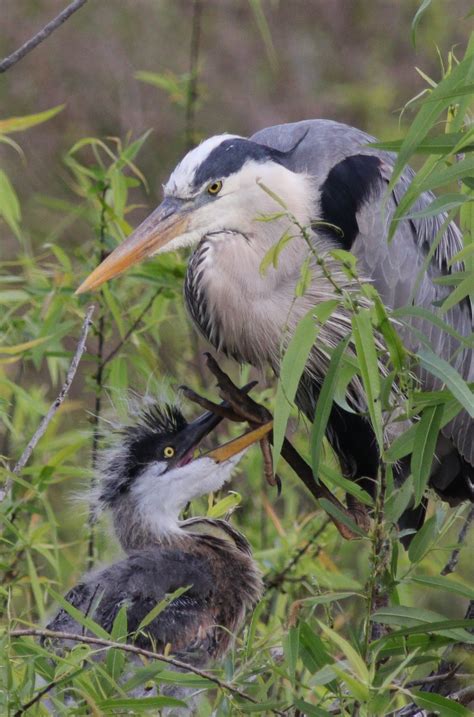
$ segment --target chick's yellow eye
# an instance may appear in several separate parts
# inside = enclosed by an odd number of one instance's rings
[[[219,193],[222,187],[222,181],[218,180],[218,181],[213,182],[208,186],[207,191],[210,195],[215,195]]]
[[[165,446],[163,453],[166,458],[171,458],[173,457],[175,453],[175,449],[171,446],[167,446],[166,448]]]

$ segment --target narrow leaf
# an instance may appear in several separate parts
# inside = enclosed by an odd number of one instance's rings
[[[0,134],[10,134],[16,132],[23,131],[50,119],[64,109],[65,105],[59,105],[48,110],[39,113],[27,115],[20,117],[13,117],[6,119],[0,120]]]
[[[444,405],[440,404],[439,405],[429,406],[423,411],[422,416],[416,427],[413,451],[411,459],[411,471],[413,476],[415,500],[414,507],[418,506],[422,498],[430,476],[434,455],[444,409]]]
[[[55,601],[82,626],[86,628],[95,636],[105,639],[110,639],[109,633],[91,618],[85,615],[78,609],[69,603],[65,598],[50,587],[47,587],[48,591]]]
[[[354,315],[352,320],[354,340],[363,383],[367,399],[368,408],[373,428],[381,454],[384,449],[382,411],[380,396],[380,378],[377,354],[369,309],[363,309]]]
[[[351,336],[348,336],[337,345],[332,354],[326,374],[318,396],[311,432],[310,443],[311,441],[311,455],[313,475],[317,478],[319,475],[319,467],[322,450],[322,445],[333,404],[333,399],[339,376],[342,364],[342,358]]]
[[[417,576],[410,578],[411,582],[436,589],[444,590],[444,591],[459,595],[470,600],[474,600],[474,589],[466,585],[464,585],[450,578],[443,576]]]
[[[415,563],[419,562],[433,545],[433,540],[435,535],[438,531],[436,516],[434,515],[429,518],[417,532],[409,546],[408,555],[411,563]]]
[[[337,300],[329,300],[310,310],[299,322],[289,343],[281,364],[280,377],[277,387],[274,415],[273,442],[273,462],[276,467],[280,455],[287,424],[300,379],[310,352],[319,331],[319,327],[315,317],[323,324],[339,304]]]
[[[189,590],[191,586],[185,586],[180,588],[169,594],[149,611],[145,617],[141,621],[137,629],[138,632],[147,626],[176,599]]]
[[[472,712],[461,704],[440,695],[434,693],[430,693],[412,690],[411,693],[416,704],[423,709],[428,710],[430,714],[437,714],[441,717],[472,717]]]
[[[467,384],[455,369],[445,360],[424,346],[419,353],[419,359],[422,366],[433,375],[440,379],[449,389],[453,395],[466,410],[473,419],[474,417],[474,395]]]
[[[367,685],[369,681],[369,676],[368,669],[361,655],[356,651],[352,645],[334,630],[325,625],[320,621],[318,621],[319,627],[326,636],[329,639],[342,651],[352,668],[354,672],[365,685]]]

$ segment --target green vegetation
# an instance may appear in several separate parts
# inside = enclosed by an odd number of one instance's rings
[[[287,428],[321,480],[339,497],[347,490],[374,511],[368,535],[342,515],[335,516],[361,537],[346,542],[282,461],[277,464],[283,485],[281,497],[263,481],[262,459],[257,449],[249,454],[231,488],[239,493],[196,502],[191,513],[218,516],[239,505],[231,520],[248,537],[265,577],[265,595],[224,663],[208,669],[219,685],[196,674],[172,672],[166,663],[144,660],[140,667],[129,665],[125,651],[110,649],[103,662],[94,658],[105,653],[101,645],[80,643],[60,657],[31,637],[11,637],[11,630],[43,626],[54,605],[89,566],[117,555],[107,540],[105,526],[95,525],[86,500],[102,438],[102,418],[124,413],[126,391],[161,393],[164,383],[175,387],[184,381],[215,399],[214,391],[200,361],[201,348],[186,317],[181,296],[186,257],[169,254],[149,261],[101,289],[87,343],[71,392],[54,417],[26,465],[17,471],[14,467],[62,385],[77,344],[90,298],[73,296],[80,280],[137,224],[133,213],[149,178],[139,163],[150,141],[147,132],[132,138],[76,138],[59,169],[69,195],[38,197],[38,208],[47,214],[48,231],[32,242],[33,229],[23,221],[15,180],[0,166],[0,229],[14,247],[0,263],[0,420],[3,431],[0,565],[2,602],[0,714],[30,714],[49,715],[44,699],[35,699],[45,687],[55,685],[46,695],[60,715],[156,714],[161,707],[174,704],[170,697],[132,698],[128,693],[137,685],[177,683],[203,689],[198,715],[280,714],[377,716],[393,714],[409,703],[441,715],[468,716],[471,711],[460,702],[420,689],[426,676],[439,668],[447,650],[452,664],[461,664],[458,690],[472,682],[473,621],[462,620],[467,602],[474,599],[472,563],[467,546],[457,567],[451,557],[470,506],[453,509],[433,498],[425,524],[405,552],[398,540],[395,523],[413,496],[417,504],[425,494],[437,431],[463,407],[474,415],[472,387],[427,348],[416,358],[404,350],[390,317],[402,323],[415,311],[438,325],[452,306],[474,293],[474,130],[471,125],[474,91],[474,39],[450,53],[440,80],[428,80],[426,93],[410,105],[411,117],[401,139],[380,146],[400,150],[395,176],[414,158],[419,170],[395,217],[410,215],[415,198],[426,189],[435,189],[440,197],[428,211],[445,209],[462,227],[466,244],[454,261],[464,261],[464,269],[453,276],[453,292],[435,314],[414,306],[388,313],[372,286],[360,284],[360,303],[342,292],[340,299],[350,308],[356,357],[344,354],[349,337],[333,351],[313,426],[296,425],[293,401],[311,339],[338,304],[320,306],[287,346],[279,383],[262,382],[252,394],[275,414],[275,461]],[[376,500],[342,477],[323,434],[332,400],[343,400],[345,386],[356,372],[361,378],[382,457]],[[21,160],[22,148],[9,136],[41,122],[53,132],[59,107],[36,114],[0,120],[0,141]],[[195,78],[194,71],[184,74],[142,72],[138,77],[159,87],[183,111],[189,100],[185,87]],[[444,381],[444,390],[424,394],[411,380],[415,361]],[[251,6],[273,69],[279,55],[258,1]],[[412,477],[399,491],[393,486],[393,463],[411,452]],[[390,444],[387,440],[387,422],[418,415],[422,418]],[[124,627],[118,621],[109,637],[86,617],[83,624],[100,639],[121,642]],[[239,385],[245,383],[251,370],[224,363]],[[351,277],[356,272],[351,255],[335,255]],[[67,235],[79,226],[81,241],[67,242]],[[378,356],[388,363],[388,375],[379,372]],[[264,265],[279,261],[277,245]],[[405,388],[403,396],[391,390],[396,384]],[[71,496],[81,493],[79,511]],[[331,515],[337,509],[320,501]]]

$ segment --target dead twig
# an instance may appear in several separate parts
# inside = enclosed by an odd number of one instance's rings
[[[88,0],[75,0],[69,5],[51,21],[45,25],[42,29],[15,51],[0,61],[0,73],[4,72],[19,61],[45,40],[72,15],[85,4]]]
[[[82,666],[71,674],[67,674],[53,680],[40,690],[29,701],[24,704],[15,712],[14,717],[20,717],[28,711],[33,705],[37,703],[47,694],[53,689],[57,687],[61,684],[70,680],[74,677],[82,672]]]
[[[96,645],[101,647],[117,649],[166,663],[175,667],[195,674],[215,684],[221,689],[231,693],[241,699],[258,705],[258,701],[243,691],[205,671],[183,661],[165,656],[159,653],[144,649],[131,644],[125,644],[97,637],[47,629],[31,628],[19,629],[11,630],[9,636],[14,638],[21,637],[42,637],[61,640],[69,640],[86,644]],[[271,713],[283,716],[286,713],[272,708]]]
[[[202,5],[201,0],[194,0],[193,10],[191,40],[189,66],[189,79],[187,88],[187,92],[185,112],[185,148],[187,152],[194,147],[196,143],[195,130],[195,120],[196,106],[198,98],[198,66],[200,45]]]
[[[282,570],[270,578],[264,576],[265,589],[265,593],[271,590],[279,587],[285,582],[291,581],[288,574],[296,565],[299,561],[306,553],[311,546],[313,546],[318,537],[323,533],[327,526],[332,521],[327,516],[323,522],[308,541],[296,551],[294,555]]]
[[[461,549],[463,546],[469,529],[471,524],[474,520],[474,504],[470,509],[470,510],[463,524],[458,536],[457,546],[452,552],[450,557],[444,568],[442,570],[440,574],[444,576],[454,572],[457,566]]]
[[[443,673],[437,674],[414,680],[408,682],[403,686],[409,689],[427,684],[434,683],[440,680],[444,680],[452,678],[455,674],[460,665],[455,665],[448,671]],[[468,677],[468,675],[456,675],[459,677]]]
[[[100,422],[102,403],[103,378],[105,365],[104,361],[105,325],[104,302],[104,292],[100,290],[100,311],[96,333],[98,338],[96,355],[95,392],[94,412],[92,420],[93,426],[91,456],[91,461],[93,472],[90,487],[92,493],[96,486],[96,478],[95,471],[97,464],[98,450],[100,438]],[[106,255],[105,235],[107,227],[107,220],[106,215],[107,211],[106,194],[109,186],[106,182],[100,196],[101,207],[99,229],[99,265],[105,259]],[[89,509],[88,523],[87,556],[87,570],[91,570],[94,563],[95,537],[95,528],[96,514],[92,504]]]
[[[13,474],[18,474],[24,467],[28,461],[32,453],[57,411],[64,401],[68,393],[85,349],[88,332],[91,324],[91,318],[96,306],[92,305],[88,307],[83,323],[80,337],[64,383],[59,394],[50,407],[47,413],[41,420],[35,432],[12,470]],[[10,492],[12,487],[12,480],[8,479],[5,484],[3,490],[0,495],[0,501],[4,499]]]
[[[152,296],[124,336],[103,360],[101,366],[102,370],[116,355],[137,328],[157,297],[162,291],[161,286]]]

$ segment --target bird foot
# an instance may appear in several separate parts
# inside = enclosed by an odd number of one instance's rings
[[[197,404],[221,417],[236,422],[247,422],[253,428],[272,421],[272,417],[269,411],[249,397],[248,392],[259,382],[253,381],[241,388],[237,387],[231,380],[220,368],[218,364],[210,354],[206,353],[206,363],[211,372],[216,378],[220,397],[224,399],[220,405],[212,402],[196,393],[186,385],[180,387],[186,397]],[[278,493],[281,493],[281,481],[278,475],[274,475],[271,447],[268,435],[265,435],[260,441],[263,459],[265,478],[270,485],[278,487]]]
[[[355,498],[353,495],[346,493],[346,498],[347,508],[357,526],[367,533],[370,531],[370,517],[365,505]]]
[[[266,408],[253,400],[247,393],[258,383],[253,381],[242,388],[237,387],[219,366],[217,362],[210,354],[206,353],[206,362],[209,369],[216,379],[220,397],[225,400],[219,405],[214,403],[200,396],[186,386],[181,387],[185,396],[205,409],[231,421],[248,422],[252,428],[267,423],[272,420],[272,415]],[[318,483],[314,478],[311,468],[295,449],[289,440],[285,437],[282,449],[282,456],[303,482],[317,501],[322,498],[328,501],[341,513],[365,531],[368,530],[368,519],[364,512],[364,506],[357,501],[359,508],[356,513],[345,507],[322,483]],[[274,473],[271,449],[272,433],[270,433],[260,441],[263,457],[265,478],[270,485],[277,485],[279,493],[281,489],[281,479]],[[343,538],[347,539],[361,538],[345,524],[330,514],[331,519]]]

